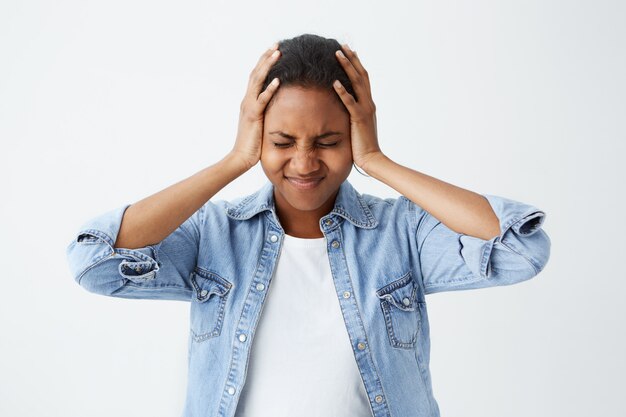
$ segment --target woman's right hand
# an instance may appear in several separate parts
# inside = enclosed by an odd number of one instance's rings
[[[266,106],[279,86],[279,82],[278,78],[274,79],[262,93],[261,90],[263,84],[271,67],[276,61],[280,55],[277,42],[262,55],[250,75],[247,91],[240,107],[240,111],[238,129],[236,140],[231,153],[241,159],[247,169],[251,168],[260,160],[261,152],[264,117],[264,113]]]

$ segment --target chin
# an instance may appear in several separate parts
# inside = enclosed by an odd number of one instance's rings
[[[330,195],[327,195],[320,190],[306,192],[308,191],[300,191],[291,189],[289,184],[284,184],[277,188],[286,202],[292,207],[301,211],[310,211],[318,209],[326,203]]]

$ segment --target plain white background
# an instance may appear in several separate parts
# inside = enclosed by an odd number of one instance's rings
[[[544,227],[553,241],[549,265],[534,279],[513,286],[434,294],[427,297],[431,326],[433,387],[443,417],[624,416],[626,409],[623,401],[626,341],[624,334],[624,197],[626,32],[623,24],[626,8],[621,1],[530,1],[346,2],[106,1],[28,1],[3,1],[0,5],[0,271],[0,416],[178,416],[183,409],[187,372],[188,303],[173,301],[125,300],[91,294],[75,283],[67,267],[64,251],[83,221],[127,202],[133,203],[218,161],[232,146],[248,75],[261,53],[275,41],[308,32],[338,39],[357,50],[370,75],[377,110],[379,141],[384,152],[396,162],[476,192],[499,195],[535,205],[548,213]],[[266,180],[259,164],[222,190],[215,198],[228,199],[254,191]],[[349,179],[360,192],[387,197],[398,192],[353,170]]]

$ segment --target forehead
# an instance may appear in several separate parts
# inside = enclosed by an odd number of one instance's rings
[[[315,123],[327,124],[332,123],[340,123],[345,121],[347,117],[346,111],[335,92],[334,91],[317,88],[308,88],[297,86],[279,87],[273,98],[273,103],[266,112],[265,116],[266,122],[273,123],[290,123],[302,125],[304,121]]]

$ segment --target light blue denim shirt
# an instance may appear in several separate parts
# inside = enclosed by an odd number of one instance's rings
[[[454,232],[423,209],[404,197],[384,199],[359,192],[346,180],[341,185],[332,211],[320,219],[319,226],[325,237],[337,300],[374,417],[438,417],[439,408],[432,391],[429,363],[430,351],[429,325],[425,295],[441,291],[463,290],[514,284],[535,277],[546,265],[550,251],[550,239],[541,227],[546,213],[533,206],[494,195],[485,195],[500,221],[500,235],[486,240]],[[190,302],[190,320],[187,392],[183,417],[233,416],[244,384],[254,336],[271,283],[285,233],[276,215],[272,185],[269,181],[254,194],[229,201],[208,201],[178,228],[161,242],[138,249],[113,248],[127,204],[89,220],[79,230],[67,249],[67,256],[73,279],[88,291],[109,296],[136,299],[170,299]],[[279,386],[275,400],[280,401]]]

